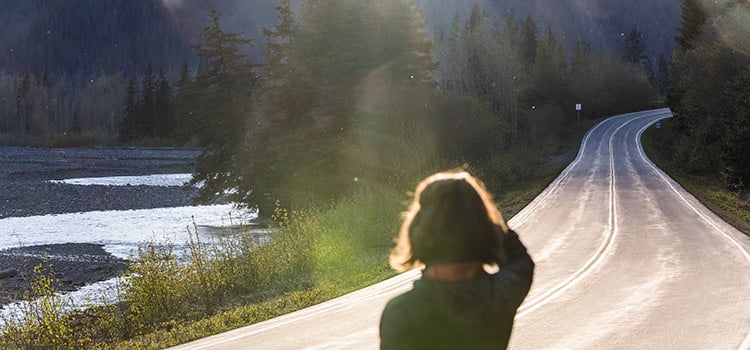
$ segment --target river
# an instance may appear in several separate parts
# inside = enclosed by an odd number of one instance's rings
[[[248,222],[258,216],[253,212],[237,210],[230,204],[190,206],[132,210],[112,210],[19,217],[9,217],[0,219],[0,249],[22,246],[62,243],[94,243],[104,245],[104,249],[116,256],[126,259],[135,253],[139,244],[149,241],[174,243],[178,250],[189,238],[188,228],[193,229],[193,223],[197,224],[201,237],[207,240],[211,234],[222,228]],[[82,186],[105,184],[109,186],[179,186],[189,179],[189,174],[160,174],[156,176],[148,175],[66,179],[54,181]],[[89,303],[113,302],[114,295],[108,292],[117,282],[117,278],[97,283],[66,294],[79,307]],[[11,304],[2,309],[6,315],[18,307]]]

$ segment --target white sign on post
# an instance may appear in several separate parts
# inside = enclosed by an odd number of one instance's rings
[[[582,107],[580,103],[579,103],[577,104],[576,105],[576,110],[579,111],[583,108]]]

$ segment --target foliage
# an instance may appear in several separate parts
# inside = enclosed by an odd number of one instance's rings
[[[713,7],[698,7],[702,12],[696,16],[696,9],[688,6],[689,2],[684,4],[685,16],[703,18],[703,25],[697,26],[698,20],[684,21],[681,31],[694,34],[683,37],[680,46],[672,59],[670,72],[671,82],[668,93],[669,104],[675,115],[675,132],[673,136],[673,148],[680,162],[682,171],[707,176],[722,182],[726,188],[738,192],[743,199],[748,196],[750,177],[750,161],[748,157],[750,133],[750,110],[747,103],[750,81],[750,43],[746,39],[750,34],[747,19],[750,14],[750,8],[740,3],[727,1]]]
[[[678,50],[688,50],[692,48],[694,43],[698,38],[702,32],[703,26],[706,22],[708,18],[707,10],[703,7],[705,6],[701,0],[682,0],[681,7],[681,20],[679,30],[679,35],[675,38],[678,46]]]
[[[180,276],[180,266],[172,251],[172,246],[153,243],[149,243],[138,248],[138,255],[131,259],[129,270],[130,276],[125,287],[126,291],[123,296],[123,300],[130,306],[130,316],[135,322],[135,327],[143,327],[157,325],[168,320],[171,316],[181,312],[181,296],[177,286]]]
[[[163,68],[159,70],[158,77],[154,75],[152,67],[150,63],[146,69],[141,80],[140,98],[135,97],[138,93],[136,78],[132,77],[128,82],[124,103],[122,119],[118,129],[118,136],[125,141],[131,141],[138,138],[151,137],[170,138],[175,129],[173,92]]]
[[[568,86],[573,99],[582,103],[582,115],[586,118],[614,115],[644,108],[651,106],[657,98],[656,90],[650,83],[644,71],[639,67],[630,65],[615,57],[599,54],[593,56],[588,60],[582,73],[571,77]]]
[[[194,136],[198,144],[204,151],[198,158],[191,185],[201,184],[197,201],[207,201],[218,197],[226,190],[236,188],[241,175],[237,171],[236,154],[246,134],[246,120],[252,109],[251,104],[255,82],[254,65],[249,62],[242,49],[252,43],[251,39],[244,38],[242,33],[232,33],[223,31],[220,24],[221,16],[213,7],[210,12],[211,23],[203,29],[202,33],[205,43],[194,46],[198,53],[200,66],[194,82],[188,85],[190,90],[187,94],[196,99],[192,104],[193,108],[188,115],[181,115],[177,118],[185,120],[190,134]]]
[[[505,24],[492,21],[475,6],[470,16],[461,30],[455,30],[437,44],[436,57],[439,63],[436,77],[441,90],[451,94],[468,95],[490,105],[490,114],[504,122],[487,129],[487,135],[475,134],[471,136],[476,142],[487,145],[497,141],[491,137],[509,135],[503,148],[489,148],[494,152],[523,152],[527,149],[546,148],[545,144],[552,144],[575,128],[577,116],[572,109],[576,102],[583,105],[583,117],[592,119],[647,107],[654,103],[657,95],[641,64],[629,66],[607,53],[591,54],[588,43],[581,41],[577,42],[572,58],[568,59],[564,46],[549,27],[538,38],[535,21],[529,16],[519,28],[513,17],[507,18]],[[641,42],[638,53],[639,63],[643,54]],[[477,159],[473,154],[465,156],[473,160]],[[451,143],[451,147],[460,147],[458,143]],[[486,163],[480,162],[474,165],[482,167]]]
[[[101,313],[95,310],[84,313],[74,311],[72,301],[65,296],[57,294],[57,288],[59,281],[56,279],[53,266],[44,259],[40,264],[34,267],[32,276],[28,276],[30,282],[21,293],[21,301],[15,304],[18,310],[0,316],[0,343],[4,349],[59,349],[88,348],[95,344],[97,339],[111,330],[101,327],[112,319],[105,313]],[[97,326],[93,329],[80,327],[77,321],[79,317],[86,317],[96,322]]]
[[[287,53],[285,58],[272,57],[261,78],[262,84],[253,115],[249,120],[247,136],[236,154],[239,174],[230,194],[231,199],[249,206],[258,206],[264,215],[269,214],[277,199],[287,208],[302,208],[312,203],[325,204],[350,191],[353,177],[368,178],[371,174],[363,173],[350,174],[346,169],[362,169],[350,155],[350,146],[356,146],[357,122],[360,118],[372,118],[389,128],[413,127],[414,112],[420,113],[418,105],[409,101],[407,96],[418,96],[431,89],[431,74],[433,67],[430,54],[430,44],[424,35],[424,23],[415,8],[400,0],[376,3],[342,1],[304,2],[297,24],[286,40],[279,30],[268,31],[272,54]],[[403,110],[388,109],[390,99],[401,101]],[[386,145],[387,149],[372,149],[367,151],[385,156],[385,151],[399,151]]]
[[[646,49],[643,38],[643,33],[639,32],[637,29],[633,28],[628,34],[625,39],[624,48],[623,60],[628,63],[634,65],[639,65],[645,61],[648,58],[645,54]]]
[[[21,75],[9,75],[0,73],[0,135],[9,135],[9,143],[42,146],[48,147],[66,145],[67,140],[89,135],[100,144],[105,144],[111,141],[116,134],[121,114],[121,104],[126,95],[125,81],[118,73],[104,74],[82,84],[75,84],[69,79],[61,77],[53,81],[45,75],[38,76],[28,72]]]
[[[664,120],[661,129],[648,129],[643,135],[643,142],[644,148],[650,159],[666,172],[682,186],[697,198],[712,211],[745,234],[750,235],[750,201],[747,197],[743,198],[735,191],[727,190],[725,186],[720,182],[708,177],[697,175],[686,170],[679,157],[675,157],[673,153],[676,147],[672,144],[675,137],[674,120]]]

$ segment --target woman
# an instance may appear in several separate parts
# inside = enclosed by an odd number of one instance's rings
[[[381,349],[503,349],[507,347],[516,310],[528,293],[533,276],[534,264],[515,233],[508,228],[490,195],[479,181],[466,172],[433,174],[418,185],[413,200],[404,216],[404,220],[390,258],[391,266],[400,272],[419,266],[425,266],[420,280],[416,281],[412,290],[389,301],[383,312],[380,324]]]

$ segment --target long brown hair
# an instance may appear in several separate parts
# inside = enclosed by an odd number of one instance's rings
[[[502,264],[505,259],[502,237],[509,229],[490,194],[479,180],[466,172],[449,171],[437,173],[428,177],[417,186],[412,201],[403,216],[403,222],[396,240],[396,244],[390,255],[390,264],[394,270],[403,271],[419,265],[445,262],[478,261],[487,264]]]

